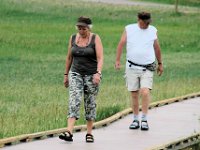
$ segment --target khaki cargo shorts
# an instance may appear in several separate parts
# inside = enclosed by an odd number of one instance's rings
[[[147,88],[152,89],[153,83],[153,74],[155,73],[146,69],[140,69],[126,68],[125,77],[126,81],[126,85],[128,89],[128,91],[137,91],[142,88]]]

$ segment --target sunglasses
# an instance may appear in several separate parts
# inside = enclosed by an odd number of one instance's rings
[[[88,28],[84,27],[78,27],[78,30],[84,30],[84,31]]]

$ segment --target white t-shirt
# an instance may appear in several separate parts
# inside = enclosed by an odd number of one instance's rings
[[[153,45],[155,40],[157,39],[157,30],[154,26],[150,25],[149,25],[147,29],[141,29],[137,23],[133,24],[131,24],[126,26],[125,28],[127,36],[127,42],[126,46],[127,52],[127,60],[129,60],[137,64],[141,64],[144,65],[153,63],[155,60],[155,54]],[[129,67],[129,63],[127,61],[126,66]],[[132,66],[134,67],[133,64]],[[137,66],[136,68],[138,68]]]

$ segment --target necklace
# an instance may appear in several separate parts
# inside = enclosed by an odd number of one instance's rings
[[[87,34],[85,38],[84,38],[79,35],[77,41],[77,45],[83,47],[87,46],[88,44],[89,46],[89,42],[90,34],[91,33]]]

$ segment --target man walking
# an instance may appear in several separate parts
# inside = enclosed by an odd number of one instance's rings
[[[119,42],[117,49],[115,67],[117,70],[120,69],[120,60],[122,53],[124,45],[126,44],[126,48],[127,52],[126,57],[127,58],[126,65],[126,84],[128,89],[131,93],[132,103],[133,117],[133,121],[129,127],[131,129],[136,129],[141,128],[141,130],[148,130],[149,128],[147,120],[148,109],[150,101],[150,90],[152,90],[153,82],[153,74],[157,67],[157,72],[159,76],[162,74],[163,70],[161,52],[158,40],[157,34],[157,30],[154,26],[150,25],[151,21],[151,14],[147,12],[139,12],[137,17],[138,17],[137,23],[128,25],[126,26],[124,31]],[[141,125],[139,119],[139,101],[140,95],[142,100],[142,108]],[[155,62],[155,58],[157,59],[158,67]]]

